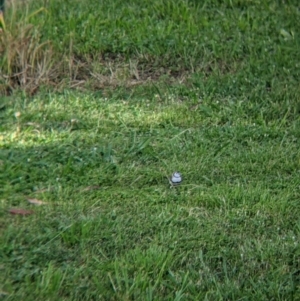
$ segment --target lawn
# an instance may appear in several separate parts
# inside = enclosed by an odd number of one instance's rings
[[[194,300],[300,300],[300,141],[300,86],[299,45],[300,12],[298,1],[222,1],[212,0],[203,2],[178,0],[128,1],[46,1],[40,1],[26,3],[8,2],[5,14],[6,27],[0,34],[0,203],[0,296],[1,300]],[[184,178],[180,186],[170,186],[169,177],[178,170]]]

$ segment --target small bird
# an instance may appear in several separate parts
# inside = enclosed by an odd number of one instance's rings
[[[177,186],[181,184],[182,180],[182,176],[181,176],[180,172],[174,172],[170,178],[169,181],[172,186]]]

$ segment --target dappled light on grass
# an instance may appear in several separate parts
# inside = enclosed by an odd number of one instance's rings
[[[296,2],[246,1],[235,0],[229,1],[210,0],[199,6],[195,1],[147,0],[118,1],[43,1],[48,11],[30,19],[32,31],[24,29],[25,37],[50,39],[55,53],[51,60],[52,66],[60,68],[49,83],[58,90],[50,92],[46,87],[38,93],[16,93],[0,100],[0,223],[2,231],[0,237],[0,293],[5,292],[10,300],[149,300],[296,300],[299,295],[299,230],[300,161],[299,144],[300,130],[298,70],[297,15]],[[40,0],[28,2],[34,12],[41,6]],[[85,87],[91,90],[87,92],[73,90]],[[9,82],[0,80],[1,89]]]
[[[217,94],[213,97],[203,97],[199,91],[190,90],[191,96],[182,101],[182,86],[158,102],[156,97],[131,98],[125,103],[117,97],[109,99],[69,92],[63,95],[47,94],[37,96],[24,104],[24,100],[17,98],[1,113],[3,117],[0,159],[1,207],[14,215],[29,216],[25,218],[8,218],[9,214],[0,216],[1,222],[6,227],[1,243],[7,268],[3,280],[5,292],[16,284],[21,288],[16,295],[22,297],[32,291],[36,297],[63,296],[68,300],[82,300],[82,296],[88,294],[89,298],[103,293],[107,299],[142,298],[151,294],[159,300],[172,300],[177,296],[191,296],[190,300],[203,300],[208,293],[212,299],[230,294],[235,300],[244,296],[274,296],[273,286],[283,296],[291,296],[296,293],[297,252],[299,232],[296,223],[298,215],[299,150],[297,141],[299,116],[291,110],[288,116],[276,102],[257,103],[246,101],[234,102],[231,95],[226,98]],[[173,188],[172,175],[177,169],[182,175],[183,183]],[[263,283],[256,294],[251,291],[252,281],[259,281]],[[40,285],[46,278],[52,286],[42,290]],[[76,128],[72,128],[72,124],[71,119],[77,119]],[[81,283],[83,288],[74,288],[73,283]],[[34,205],[34,224],[30,217]],[[30,284],[26,280],[27,274],[32,276]],[[14,112],[20,112],[17,119]]]

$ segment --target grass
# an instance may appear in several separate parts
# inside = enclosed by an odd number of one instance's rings
[[[0,35],[0,63],[2,74],[2,93],[11,91],[19,87],[29,92],[45,85],[61,90],[66,87],[74,86],[92,90],[121,86],[130,86],[150,81],[179,79],[185,82],[193,73],[209,76],[216,73],[223,74],[239,74],[246,80],[261,79],[271,85],[275,79],[281,82],[289,79],[296,83],[299,76],[299,65],[298,61],[299,39],[297,32],[299,25],[299,16],[298,1],[290,1],[286,5],[278,1],[223,1],[211,0],[200,4],[194,1],[141,1],[133,0],[124,2],[116,0],[109,5],[104,1],[91,1],[87,3],[80,1],[28,1],[26,8],[22,2],[11,0],[7,6],[7,27],[4,34]],[[23,53],[20,61],[14,59],[13,50]],[[23,77],[27,72],[30,80],[24,81]]]
[[[51,64],[45,66],[49,79],[33,83],[40,87],[40,92],[32,95],[20,84],[10,82],[11,96],[2,96],[0,104],[0,259],[0,295],[5,300],[293,300],[300,300],[300,217],[299,196],[300,164],[299,141],[300,136],[299,69],[298,57],[299,49],[299,12],[296,0],[285,3],[270,1],[207,1],[201,6],[194,1],[152,1],[151,5],[146,1],[118,1],[108,4],[91,1],[84,5],[79,2],[29,2],[27,23],[36,33],[34,42],[37,46],[49,41],[52,48]],[[2,84],[20,68],[15,59],[11,73],[6,73],[7,56],[1,60]],[[171,188],[167,178],[176,170],[182,173],[184,181],[179,187]],[[34,214],[26,216],[9,215],[10,208],[33,210]],[[10,14],[21,14],[18,9],[12,10],[8,5],[6,19],[6,34],[11,33]],[[27,199],[36,199],[46,203],[40,206],[28,203]],[[84,91],[69,89],[75,85]]]

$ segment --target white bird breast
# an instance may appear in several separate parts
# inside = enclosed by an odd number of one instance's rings
[[[180,173],[178,172],[174,172],[172,175],[171,182],[174,184],[180,184],[182,181],[182,177]]]

